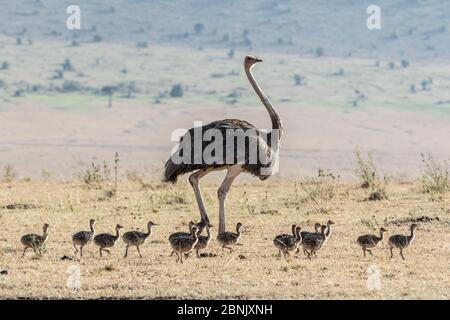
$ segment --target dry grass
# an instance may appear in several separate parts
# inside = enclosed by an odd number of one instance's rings
[[[199,218],[192,191],[185,182],[172,186],[151,183],[146,189],[136,182],[120,182],[118,188],[117,197],[105,200],[101,190],[88,189],[77,183],[30,182],[0,183],[0,220],[1,224],[0,245],[0,270],[7,270],[7,274],[0,273],[0,298],[98,298],[102,297],[127,298],[261,298],[312,299],[316,298],[401,299],[448,299],[450,295],[449,285],[450,251],[448,232],[450,223],[449,194],[444,195],[439,201],[431,201],[428,194],[421,193],[419,184],[405,183],[391,183],[389,201],[364,201],[366,194],[356,183],[337,182],[333,198],[311,200],[297,183],[273,179],[269,182],[239,182],[233,187],[228,199],[228,229],[240,220],[246,228],[241,244],[233,254],[223,253],[214,240],[208,250],[217,253],[217,257],[187,259],[183,265],[175,263],[175,257],[171,257],[167,237],[173,231],[187,229],[188,220]],[[97,232],[112,232],[114,224],[121,223],[126,229],[143,228],[150,219],[160,224],[149,242],[141,250],[145,258],[140,259],[132,247],[128,259],[123,259],[124,247],[121,240],[113,250],[111,256],[99,258],[94,246],[85,248],[85,256],[80,262],[60,259],[65,255],[72,258],[71,233],[87,229],[90,217],[97,219]],[[316,260],[310,261],[301,256],[290,261],[277,260],[272,240],[275,234],[289,232],[292,222],[310,230],[316,221],[324,222],[329,219],[335,220],[336,226],[327,246],[320,251]],[[411,220],[424,216],[440,219],[419,223],[416,241],[405,253],[407,260],[403,262],[398,255],[390,261],[386,243],[374,250],[374,257],[362,258],[362,253],[355,243],[356,236],[384,226],[392,233],[406,233]],[[20,258],[22,250],[19,240],[21,235],[28,232],[39,232],[44,221],[50,223],[50,236],[46,247],[47,251],[41,258],[34,258],[30,251],[24,259]],[[212,222],[217,225],[216,183],[205,182],[203,187]],[[381,272],[381,290],[369,290],[366,285],[368,266],[377,266]],[[74,264],[81,267],[81,290],[68,289],[67,281]],[[21,204],[15,207],[3,208],[12,204]]]

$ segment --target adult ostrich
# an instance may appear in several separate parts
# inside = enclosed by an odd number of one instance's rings
[[[261,59],[251,56],[246,56],[244,60],[244,68],[249,81],[268,112],[272,123],[272,130],[260,130],[245,120],[233,119],[218,120],[200,127],[191,128],[181,137],[180,142],[165,165],[165,172],[163,181],[176,183],[177,177],[186,173],[193,172],[189,177],[189,181],[193,188],[199,209],[201,220],[198,226],[202,229],[210,223],[199,187],[199,180],[212,171],[227,170],[225,178],[218,190],[219,208],[219,224],[218,233],[220,234],[226,231],[225,214],[225,200],[231,185],[236,177],[243,172],[247,172],[263,180],[276,173],[278,166],[278,152],[283,129],[281,120],[275,109],[267,97],[262,91],[255,80],[251,70],[255,64],[262,62]],[[211,155],[215,160],[208,158],[203,154],[214,149]],[[200,137],[200,144],[196,143]],[[185,161],[180,161],[181,157]]]

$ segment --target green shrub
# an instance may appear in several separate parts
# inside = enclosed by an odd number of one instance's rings
[[[182,86],[179,84],[175,84],[177,85],[172,86],[170,93],[170,96],[173,97],[182,97],[184,93],[183,90]]]
[[[3,171],[3,175],[2,180],[5,182],[9,183],[13,181],[17,178],[17,174],[13,166],[8,164],[4,166]]]
[[[367,200],[371,200],[371,201],[387,199],[388,197],[387,192],[387,188],[388,180],[385,176],[381,176],[378,172],[376,167],[373,161],[371,153],[368,153],[367,160],[364,160],[361,155],[360,151],[357,148],[355,151],[355,156],[357,161],[358,167],[356,171],[357,176],[361,179],[361,187],[370,190]]]
[[[442,163],[437,162],[429,153],[427,156],[421,153],[422,161],[424,165],[424,170],[422,171],[421,178],[422,188],[424,192],[433,194],[438,193],[442,193],[450,190],[449,174],[448,165],[446,161]]]
[[[80,83],[75,81],[64,81],[62,87],[62,92],[67,93],[81,91],[82,89],[82,87]]]

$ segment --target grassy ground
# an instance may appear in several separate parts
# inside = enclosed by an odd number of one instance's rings
[[[294,181],[282,181],[275,178],[269,182],[238,181],[229,194],[227,226],[230,230],[236,222],[241,221],[246,228],[241,243],[232,254],[221,251],[216,241],[212,241],[208,250],[218,256],[198,259],[194,257],[186,260],[184,264],[177,264],[171,254],[167,238],[171,232],[187,229],[188,221],[199,218],[192,191],[184,181],[175,186],[152,183],[145,185],[130,181],[120,182],[116,198],[106,198],[104,189],[89,189],[76,182],[65,183],[49,182],[17,182],[0,184],[0,221],[2,232],[0,236],[0,270],[7,270],[7,274],[0,275],[0,298],[30,297],[35,298],[98,298],[102,297],[127,298],[229,298],[344,299],[348,298],[367,299],[449,299],[450,247],[447,234],[450,221],[449,194],[431,200],[415,183],[391,183],[388,190],[390,199],[381,201],[364,201],[368,192],[352,182],[333,182],[325,184],[308,183],[303,186]],[[93,246],[87,247],[84,258],[80,261],[60,260],[65,255],[73,258],[71,235],[78,230],[86,230],[90,218],[97,219],[97,232],[112,232],[115,224],[120,223],[128,230],[136,228],[144,229],[148,220],[158,223],[150,240],[142,249],[143,259],[132,249],[127,259],[123,259],[124,245],[121,239],[108,257],[100,258]],[[277,260],[272,240],[275,235],[289,232],[291,224],[296,223],[309,230],[317,220],[324,223],[329,219],[335,220],[336,224],[327,246],[320,251],[316,260],[310,261],[301,255],[288,261]],[[386,242],[374,251],[374,257],[364,258],[354,241],[359,234],[371,232],[382,226],[389,230],[388,235],[395,233],[406,233],[413,219],[419,223],[416,241],[405,251],[406,261],[402,261],[396,251],[394,259],[390,261]],[[30,251],[25,258],[21,258],[22,249],[19,239],[23,233],[40,232],[44,222],[50,223],[50,234],[45,254],[37,259]],[[216,183],[205,181],[203,188],[212,223],[217,224]],[[366,283],[371,270],[379,270],[381,277],[381,289],[370,290]],[[66,284],[78,265],[81,271],[81,289],[70,289]],[[32,206],[27,209],[20,208],[19,204]],[[426,221],[423,216],[438,220]],[[213,229],[214,239],[217,229]]]

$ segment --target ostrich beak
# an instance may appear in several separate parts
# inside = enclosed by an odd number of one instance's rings
[[[259,58],[255,58],[256,62],[263,62],[263,60]]]

